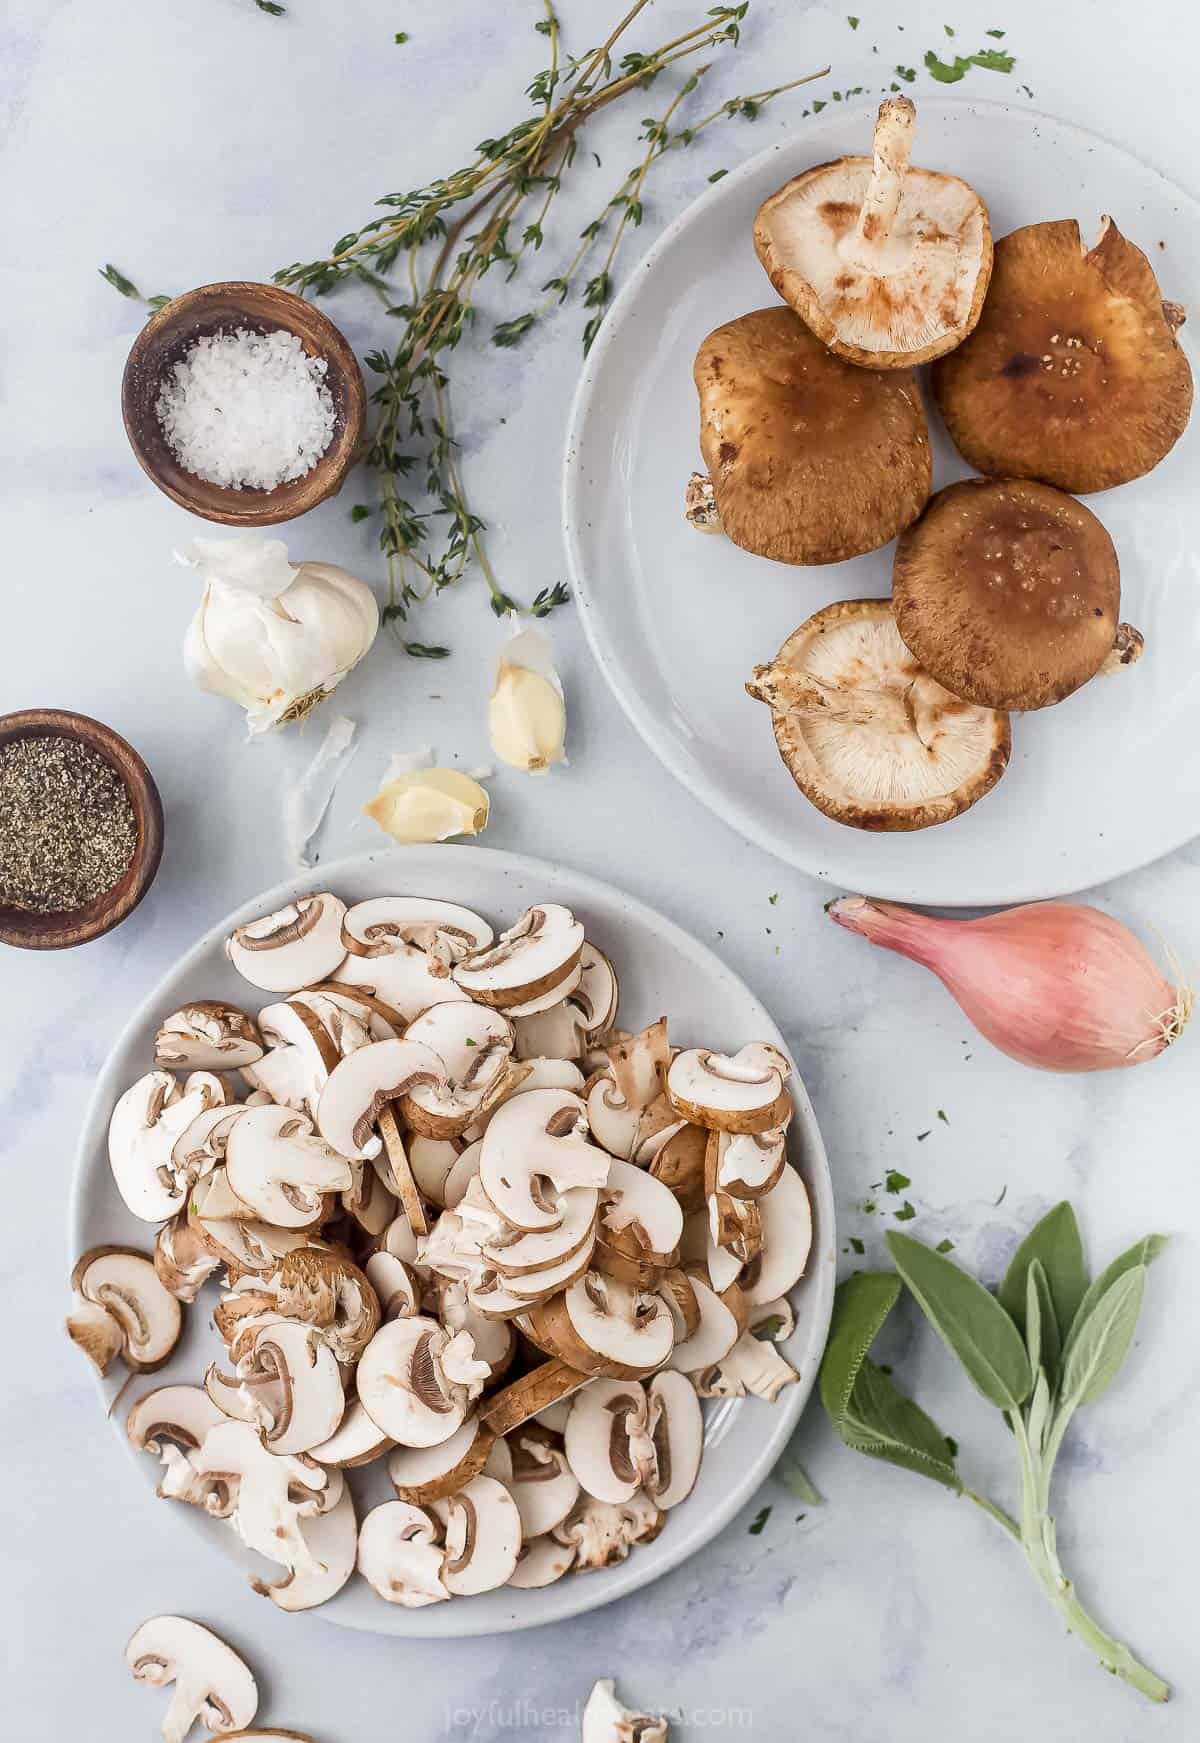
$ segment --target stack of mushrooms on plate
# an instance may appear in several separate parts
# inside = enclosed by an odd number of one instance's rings
[[[210,1282],[219,1290],[210,1314],[223,1348],[199,1383],[156,1385],[131,1404],[128,1439],[162,1461],[159,1495],[204,1509],[280,1570],[254,1583],[285,1611],[329,1600],[357,1570],[385,1601],[411,1607],[610,1565],[655,1536],[695,1483],[705,1442],[701,1398],[774,1397],[797,1376],[776,1346],[795,1326],[787,1295],[804,1273],[812,1233],[807,1191],[787,1157],[791,1063],[773,1044],[751,1041],[731,1055],[671,1045],[665,1017],[636,1035],[617,1028],[618,975],[565,906],[535,905],[497,938],[483,917],[446,901],[400,896],[347,905],[323,891],[234,929],[226,953],[249,987],[269,1000],[254,1011],[204,996],[163,1017],[152,1069],[117,1100],[108,1130],[112,1176],[129,1213],[156,1228],[151,1251],[107,1246],[79,1258],[69,1332],[103,1374],[119,1358],[136,1374],[162,1367],[180,1338],[184,1311]],[[361,1520],[347,1474],[372,1464],[391,1486]]]
[[[1105,217],[1096,246],[1086,250],[1073,220],[1027,225],[994,244],[981,196],[957,176],[909,165],[916,108],[901,96],[881,105],[871,157],[848,157],[807,170],[762,203],[753,229],[756,253],[785,304],[731,320],[704,339],[695,362],[705,473],[691,476],[684,510],[692,525],[773,560],[806,566],[841,561],[896,542],[891,600],[840,600],[813,614],[754,675],[747,692],[770,707],[778,750],[800,789],[828,817],[867,830],[913,830],[948,821],[981,799],[1005,773],[1011,746],[1010,712],[1045,708],[1142,654],[1142,635],[1120,619],[1120,565],[1109,533],[1076,496],[1115,487],[1150,472],[1183,434],[1191,411],[1192,375],[1176,336],[1184,310],[1163,299],[1148,258]],[[932,494],[930,441],[916,366],[930,364],[933,399],[960,454],[981,474]]]

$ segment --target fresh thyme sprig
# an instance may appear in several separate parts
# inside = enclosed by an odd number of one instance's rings
[[[449,412],[449,358],[476,319],[480,283],[494,267],[510,280],[545,241],[547,217],[577,154],[577,133],[590,117],[630,93],[647,89],[677,62],[738,42],[750,1],[713,6],[698,23],[650,53],[629,50],[616,59],[619,44],[650,0],[635,0],[604,41],[581,56],[566,55],[551,0],[543,0],[545,15],[534,28],[549,41],[549,63],[525,88],[534,110],[499,137],[482,140],[471,163],[420,188],[380,198],[381,215],[340,238],[325,258],[280,269],[275,280],[311,297],[327,294],[348,281],[368,284],[400,330],[394,345],[369,352],[363,361],[377,380],[372,399],[377,414],[365,461],[377,477],[381,510],[379,542],[388,566],[389,596],[383,619],[397,634],[414,604],[457,583],[473,561],[488,584],[491,608],[499,617],[521,609],[495,578],[482,538],[486,525],[466,499]],[[554,305],[566,300],[593,245],[615,218],[604,263],[583,285],[584,348],[591,346],[612,297],[614,264],[622,238],[643,219],[643,188],[652,166],[666,152],[686,145],[722,116],[753,116],[791,84],[731,100],[689,127],[671,128],[676,115],[709,68],[706,63],[688,78],[660,117],[642,123],[646,151],[584,234],[572,260],[543,286],[544,303],[495,326],[490,339],[500,348],[518,345]],[[529,611],[543,617],[568,597],[562,583],[539,593]]]

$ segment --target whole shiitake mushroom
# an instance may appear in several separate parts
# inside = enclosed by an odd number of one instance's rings
[[[712,504],[699,476],[689,484],[688,516],[694,525],[723,532],[737,545],[756,554],[795,565],[838,562],[884,546],[920,514],[932,485],[929,437],[918,385],[913,370],[876,373],[857,369],[830,352],[791,309],[776,307],[749,313],[716,329],[701,343],[694,370],[701,411],[700,445],[708,472]]]
[[[988,475],[1037,479],[1074,493],[1090,493],[1122,484],[1149,472],[1167,454],[1188,424],[1193,392],[1190,367],[1175,334],[1184,314],[1177,304],[1165,303],[1149,259],[1105,216],[1096,246],[1085,250],[1075,220],[1040,223],[1016,230],[996,244],[992,281],[979,323],[969,340],[934,366],[931,384],[953,441],[969,464]]]

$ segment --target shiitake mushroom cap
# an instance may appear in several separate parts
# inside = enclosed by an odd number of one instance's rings
[[[1104,526],[1086,506],[1052,487],[1036,481],[972,479],[956,483],[934,495],[924,515],[898,542],[893,571],[893,602],[899,634],[918,662],[953,694],[991,709],[1032,710],[1059,702],[1096,674],[1113,650],[1120,608],[1120,572],[1115,548]]]
[[[1085,250],[1075,220],[1040,223],[1016,230],[996,243],[991,283],[978,326],[962,346],[934,364],[932,388],[954,444],[972,467],[994,476],[1038,479],[1067,491],[1084,494],[1113,487],[1148,473],[1169,451],[1188,424],[1193,394],[1191,371],[1175,333],[1183,312],[1164,300],[1147,256],[1106,216],[1096,246]]]
[[[791,309],[778,306],[749,313],[717,328],[700,345],[694,370],[701,412],[700,442],[724,532],[738,547],[790,564],[825,564],[850,558],[884,546],[921,513],[931,488],[930,441],[919,387],[913,370],[881,372],[859,370],[831,353]]]

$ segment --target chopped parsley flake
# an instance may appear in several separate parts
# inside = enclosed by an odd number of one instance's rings
[[[955,1244],[950,1238],[943,1238],[936,1246],[935,1251],[941,1254],[946,1254],[954,1249]]]
[[[865,1244],[858,1236],[849,1236],[849,1245],[855,1254],[862,1256],[865,1252]]]
[[[894,1212],[895,1220],[906,1221],[914,1219],[917,1213],[910,1201],[905,1200],[901,1208]]]
[[[911,1178],[897,1170],[889,1169],[885,1177],[885,1187],[887,1192],[895,1194],[899,1193],[911,1185]]]
[[[761,1535],[768,1521],[773,1508],[769,1505],[762,1508],[749,1526],[749,1534],[756,1536]]]

